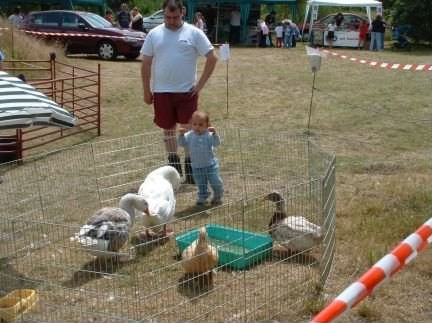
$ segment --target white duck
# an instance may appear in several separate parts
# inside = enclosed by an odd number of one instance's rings
[[[128,241],[129,235],[129,231],[134,222],[135,216],[135,210],[144,211],[149,207],[144,197],[132,193],[128,193],[121,198],[119,203],[119,207],[105,207],[98,210],[88,220],[86,224],[82,226],[80,230],[71,240],[80,243],[82,247],[92,254],[98,257],[112,257],[114,252],[118,252],[123,245]]]
[[[144,181],[139,188],[138,193],[140,196],[144,197],[148,204],[148,208],[144,211],[142,219],[146,229],[146,234],[148,237],[156,235],[149,228],[154,227],[163,236],[167,236],[167,229],[166,224],[172,220],[175,213],[176,201],[174,193],[179,188],[181,181],[180,175],[174,167],[168,166],[163,166],[151,172],[147,175]]]
[[[274,191],[266,196],[265,199],[276,203],[276,211],[274,212],[269,224],[269,232],[276,243],[284,247],[292,252],[299,252],[307,250],[320,243],[322,236],[322,231],[320,226],[310,222],[304,216],[287,216],[286,211],[285,200],[279,192]]]

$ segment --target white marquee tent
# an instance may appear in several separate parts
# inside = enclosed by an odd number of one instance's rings
[[[360,7],[366,9],[368,18],[370,23],[372,21],[371,14],[371,8],[375,8],[377,14],[382,14],[382,2],[375,0],[308,0],[306,5],[305,16],[303,25],[303,29],[306,24],[310,9],[312,11],[310,16],[309,27],[309,34],[312,29],[313,23],[318,17],[318,11],[320,6],[329,6],[352,7]],[[302,30],[302,36],[304,31]]]

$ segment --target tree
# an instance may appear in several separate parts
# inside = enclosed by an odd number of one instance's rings
[[[412,29],[409,35],[417,41],[426,41],[432,44],[432,1],[428,0],[392,0],[387,4],[391,9],[391,13],[393,24],[402,25],[410,25]]]

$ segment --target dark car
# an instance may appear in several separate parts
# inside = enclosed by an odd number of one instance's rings
[[[128,59],[136,59],[139,55],[140,50],[145,38],[146,33],[113,27],[112,24],[100,16],[96,14],[89,12],[58,10],[33,12],[28,15],[20,28],[28,34],[45,38],[45,39],[58,41],[64,44],[66,54],[98,54],[101,59],[114,59],[121,54]]]
[[[359,26],[362,20],[369,23],[368,17],[359,14],[353,13],[343,13],[343,19],[341,24],[338,29],[343,30],[350,30],[357,31]],[[335,14],[330,14],[323,17],[317,20],[313,23],[312,29],[322,29],[322,30],[326,29],[329,23],[335,20],[337,13],[333,13]],[[306,39],[309,33],[310,28],[309,23],[306,23],[303,29],[303,24],[298,26],[300,31],[304,30],[303,33],[305,37],[302,39]]]

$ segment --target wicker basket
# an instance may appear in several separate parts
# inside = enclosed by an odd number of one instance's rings
[[[19,289],[11,292],[5,296],[0,299],[0,322],[11,322],[15,320],[18,316],[26,312],[32,308],[36,304],[37,300],[37,295],[35,290],[29,289]]]

